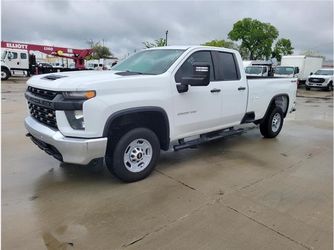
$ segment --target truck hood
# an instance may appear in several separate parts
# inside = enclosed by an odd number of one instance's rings
[[[44,74],[31,77],[27,82],[27,85],[38,88],[57,91],[66,91],[89,90],[86,88],[92,87],[93,84],[96,83],[106,82],[106,84],[117,79],[122,79],[138,77],[148,77],[148,75],[132,75],[124,76],[116,74],[119,71],[88,71],[62,72],[48,74]]]
[[[334,77],[331,75],[311,75],[307,78],[321,78],[328,79]]]

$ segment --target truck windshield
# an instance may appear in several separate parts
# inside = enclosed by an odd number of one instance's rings
[[[319,70],[314,73],[314,75],[333,75],[333,70],[329,69],[327,70]]]
[[[251,66],[247,67],[245,69],[246,74],[261,74],[262,72],[262,67],[258,67]]]
[[[6,56],[7,52],[8,51],[2,51],[1,54],[1,59],[4,60]]]
[[[175,49],[154,49],[152,50],[145,50],[137,53],[130,57],[126,59],[122,62],[112,67],[112,70],[142,74],[149,74],[154,75],[161,74],[167,71],[170,66],[174,63],[185,50]]]
[[[285,75],[289,75],[294,73],[294,67],[276,67],[275,72],[275,74]]]

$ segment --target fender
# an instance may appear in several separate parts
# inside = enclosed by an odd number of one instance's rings
[[[169,146],[170,137],[170,133],[169,120],[166,112],[163,108],[154,106],[144,106],[142,107],[137,107],[120,110],[114,113],[109,116],[104,127],[103,133],[103,137],[107,137],[111,126],[113,122],[116,119],[121,116],[131,114],[145,112],[158,112],[163,116],[166,127],[166,133],[167,143],[166,148],[170,147]]]
[[[289,107],[289,101],[290,103],[289,96],[289,95],[285,93],[280,93],[282,94],[278,94],[274,96],[273,96],[268,106],[264,116],[263,118],[265,118],[268,114],[270,111],[270,109],[272,105],[275,101],[275,98],[282,96],[288,97],[287,98],[287,109],[284,113],[284,117],[286,117]]]

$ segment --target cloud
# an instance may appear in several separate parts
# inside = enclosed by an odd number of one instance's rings
[[[151,41],[165,36],[165,31],[168,30],[168,44],[200,44],[213,39],[225,39],[237,20],[247,17],[255,18],[261,21],[270,23],[278,29],[281,37],[290,38],[297,53],[310,49],[318,51],[329,59],[333,59],[333,1],[327,1],[183,1],[74,1],[2,1],[2,40],[30,42],[79,48],[87,48],[87,40],[103,41],[116,55],[122,56],[144,47],[142,41]]]

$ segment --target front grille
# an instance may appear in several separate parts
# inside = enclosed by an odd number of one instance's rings
[[[33,117],[40,122],[43,123],[48,126],[52,127],[57,128],[56,115],[56,114],[55,110],[34,104],[28,101],[28,105],[30,112],[31,116]]]
[[[321,83],[325,82],[325,79],[323,78],[309,78],[309,82],[317,83]]]
[[[35,95],[49,100],[53,100],[54,98],[59,92],[36,88],[29,86],[27,90],[29,92]]]

